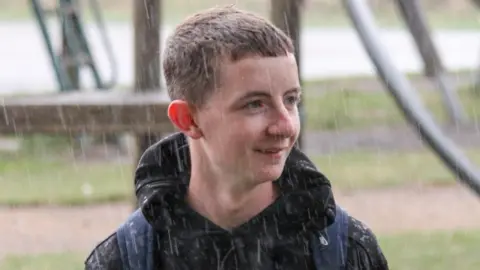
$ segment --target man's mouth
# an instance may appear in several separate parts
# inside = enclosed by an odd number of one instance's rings
[[[267,149],[259,149],[256,151],[266,154],[275,154],[280,152],[284,149],[280,148],[271,148]]]
[[[286,148],[267,148],[263,149],[256,149],[255,151],[261,154],[276,158],[280,158],[283,152]]]

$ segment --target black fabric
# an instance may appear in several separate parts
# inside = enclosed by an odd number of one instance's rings
[[[146,218],[159,235],[155,258],[156,268],[165,270],[182,269],[315,269],[309,242],[312,235],[332,223],[335,217],[335,203],[329,181],[316,169],[311,161],[298,149],[294,149],[288,158],[282,176],[275,182],[281,194],[275,202],[258,215],[246,223],[230,231],[221,228],[191,209],[185,201],[185,194],[188,186],[190,162],[187,140],[182,134],[174,134],[149,148],[142,157],[136,170],[135,185],[139,204]],[[372,232],[361,222],[350,217],[348,245],[348,269],[388,269],[386,261]],[[85,269],[122,269],[117,265],[111,265],[118,261],[115,255],[110,255],[110,259],[95,259],[105,254],[119,254],[114,245],[100,244],[87,260]],[[115,235],[108,241],[115,242]]]
[[[88,270],[102,269],[109,270],[119,270],[123,269],[121,255],[118,246],[116,233],[109,236],[98,245],[90,254],[85,262],[85,269]]]

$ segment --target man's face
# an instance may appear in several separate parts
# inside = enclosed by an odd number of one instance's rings
[[[296,62],[293,54],[280,57],[251,57],[232,63],[224,63],[221,70],[221,84],[207,100],[205,106],[195,113],[196,122],[204,135],[199,141],[199,149],[206,159],[203,163],[211,166],[211,170],[235,181],[242,178],[245,183],[233,183],[237,185],[248,185],[277,180],[283,170],[286,159],[298,137],[300,126],[297,106],[300,96],[300,86]]]

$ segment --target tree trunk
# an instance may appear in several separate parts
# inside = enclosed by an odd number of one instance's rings
[[[134,5],[134,12],[133,16],[134,24],[134,86],[136,92],[140,92],[155,91],[160,89],[160,41],[161,19],[161,0],[144,0],[140,1],[133,1]],[[137,155],[135,158],[135,168],[144,151],[161,137],[161,134],[156,134],[148,133],[146,134],[138,134],[136,138],[137,144]],[[139,205],[134,195],[134,200],[135,208]]]

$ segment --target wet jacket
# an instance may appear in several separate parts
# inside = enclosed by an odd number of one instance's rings
[[[330,182],[318,171],[310,160],[298,149],[293,149],[287,160],[282,176],[275,182],[280,191],[280,195],[276,201],[259,214],[240,226],[229,231],[222,229],[190,208],[184,200],[188,185],[190,169],[190,161],[188,145],[184,135],[177,133],[150,147],[142,156],[135,174],[135,186],[140,206],[145,217],[157,233],[157,244],[154,250],[154,260],[155,268],[164,270],[183,269],[257,269],[261,270],[288,269],[315,269],[310,242],[312,235],[334,222],[336,205],[332,192]],[[372,232],[366,225],[352,217],[349,218],[347,249],[347,269],[383,270],[388,269],[387,262]],[[85,262],[85,269],[106,270],[123,269],[115,232],[95,248]]]

